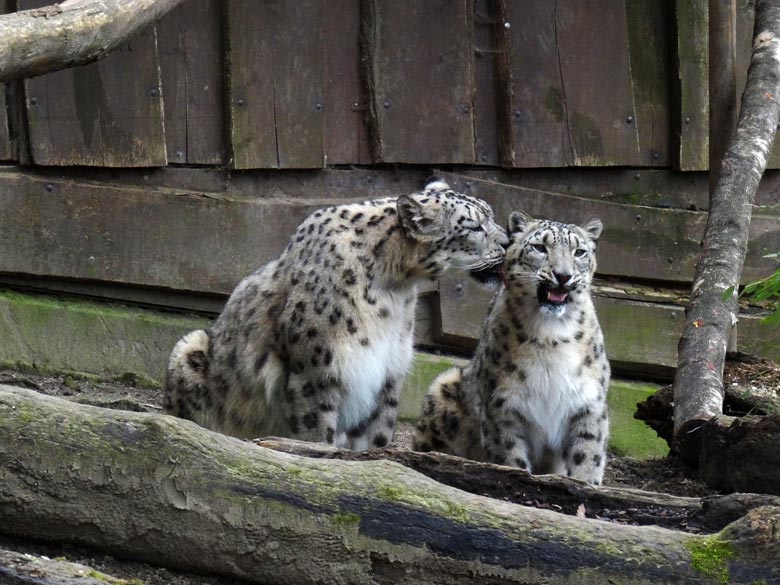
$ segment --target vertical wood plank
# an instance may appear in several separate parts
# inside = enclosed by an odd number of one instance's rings
[[[325,24],[326,28],[326,65],[327,71],[325,101],[325,154],[327,164],[365,164],[370,162],[365,112],[367,108],[366,99],[362,92],[362,85],[360,75],[360,50],[359,46],[360,12],[359,0],[326,0]]]
[[[498,68],[496,31],[504,28],[495,0],[470,0],[469,12],[472,16],[474,36],[474,66],[473,70],[475,150],[476,164],[499,165],[497,73]]]
[[[443,163],[471,163],[475,161],[472,83],[472,37],[469,25],[468,0],[430,0],[423,2],[412,0],[366,0],[362,38],[370,103],[371,138],[374,157],[377,162],[408,162],[422,164]]]
[[[9,126],[9,119],[10,113],[6,97],[7,85],[4,83],[0,83],[0,160],[10,160],[14,158],[14,150],[11,141]],[[11,0],[0,0],[0,14],[8,13],[13,11]]]
[[[27,115],[32,156],[35,163],[43,165],[83,165],[117,167],[160,166],[167,164],[163,123],[162,99],[155,30],[151,28],[96,63],[65,70],[25,80]],[[19,9],[34,8],[50,4],[49,0],[19,0]]]
[[[737,125],[739,102],[746,83],[739,85],[737,70],[737,0],[709,0],[708,12],[709,106],[709,178],[710,195],[714,192],[720,173],[721,162],[728,148]]]
[[[183,4],[173,10],[157,23],[159,55],[164,102],[166,147],[168,160],[174,163],[205,164],[222,164],[225,158],[223,107],[221,2],[217,0],[201,0],[197,2]]]
[[[229,0],[227,13],[228,33],[229,100],[232,165],[236,168],[320,168],[324,165],[325,147],[324,131],[325,57],[325,0]]]
[[[576,0],[559,0],[555,5],[556,28],[564,99],[575,165],[587,166],[636,165],[641,164],[637,118],[632,87],[624,2],[620,0],[593,0],[587,3]]]
[[[677,77],[680,107],[676,130],[678,141],[676,168],[684,171],[707,170],[709,166],[709,78],[708,25],[709,17],[708,0],[675,0],[675,12],[677,35],[676,41],[678,70]]]
[[[670,140],[671,136],[671,64],[673,53],[670,48],[674,38],[672,29],[674,6],[672,0],[625,0],[625,4],[631,75],[639,138],[639,162],[644,166],[669,166],[671,162]]]
[[[511,0],[500,0],[502,25],[498,30],[499,40],[500,76],[503,93],[502,121],[503,135],[501,141],[503,162],[509,166],[528,167],[566,166],[574,162],[567,118],[567,107],[558,53],[555,2],[515,2]]]

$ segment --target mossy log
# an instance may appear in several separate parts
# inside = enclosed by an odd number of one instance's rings
[[[683,497],[634,489],[603,486],[599,487],[565,477],[550,475],[533,476],[522,469],[472,461],[440,453],[422,453],[392,447],[364,452],[342,450],[323,444],[275,438],[267,438],[255,441],[258,445],[287,453],[309,457],[356,461],[383,459],[394,461],[423,474],[441,483],[475,494],[533,507],[553,510],[559,513],[635,525],[651,525],[700,533],[714,533],[743,516],[752,509],[764,506],[780,506],[780,497],[766,494],[742,493],[702,497]]]
[[[462,492],[391,461],[354,462],[311,458],[283,453],[210,432],[189,422],[162,415],[109,410],[72,403],[24,389],[0,386],[0,531],[8,535],[91,546],[110,553],[168,567],[226,575],[264,583],[659,583],[770,582],[780,579],[780,507],[755,508],[716,534],[703,536],[651,526],[622,525],[522,506]]]
[[[166,14],[184,0],[67,0],[41,8],[17,12],[0,16],[0,37],[3,41],[0,45],[0,81],[29,77],[95,61],[127,41]]]
[[[0,583],[17,585],[31,584],[44,585],[48,584],[65,585],[130,585],[128,581],[108,575],[81,564],[48,558],[43,556],[12,551],[0,547]]]

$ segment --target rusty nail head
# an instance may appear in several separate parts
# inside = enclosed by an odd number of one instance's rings
[[[385,109],[389,109],[390,107],[390,102],[387,100],[385,100],[383,105]]]
[[[238,98],[236,102],[238,106],[243,106],[245,102],[243,98]]]
[[[691,120],[691,118],[690,117],[686,117],[684,120],[685,124],[690,124]]]
[[[469,113],[470,109],[469,105],[463,104],[461,107],[462,112],[465,113]]]
[[[45,187],[45,188],[47,192],[51,192],[54,191],[54,185],[51,183],[47,183]]]
[[[33,96],[33,97],[30,98],[30,104],[34,106],[38,104],[38,98]]]
[[[639,214],[637,214],[635,219],[636,219],[637,222],[641,221],[641,215]]]
[[[462,292],[463,288],[464,288],[463,284],[459,283],[458,282],[455,286],[455,291],[458,292]]]
[[[319,112],[323,110],[323,104],[318,102],[318,103],[315,104],[315,111]]]
[[[634,119],[632,115],[631,117],[630,115],[626,117],[626,123],[628,124],[632,124]]]

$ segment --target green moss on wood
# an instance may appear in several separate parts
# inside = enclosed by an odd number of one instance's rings
[[[729,581],[729,570],[726,562],[735,556],[735,552],[731,544],[721,539],[717,535],[709,537],[687,541],[685,545],[691,554],[691,564],[694,570],[709,577],[716,583],[726,585]]]

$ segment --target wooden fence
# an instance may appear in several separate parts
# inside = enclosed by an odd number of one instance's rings
[[[6,84],[0,96],[0,200],[0,283],[200,311],[216,311],[240,278],[279,252],[301,218],[325,203],[407,192],[435,169],[460,189],[491,201],[501,219],[514,209],[575,223],[595,214],[606,223],[600,254],[598,302],[612,360],[631,369],[674,365],[684,297],[691,279],[706,218],[709,123],[708,119],[707,0],[188,0],[149,30],[96,64]],[[424,292],[417,337],[426,345],[467,348],[473,345],[485,309],[485,294],[464,278],[452,277]],[[759,194],[744,279],[765,277],[776,265],[762,255],[780,250],[780,230],[776,215],[780,177],[769,171]],[[743,349],[777,357],[779,340],[746,311],[739,327]],[[744,80],[752,30],[752,4],[739,0],[737,46],[740,80]],[[41,7],[47,0],[0,0],[0,11]],[[776,146],[770,166],[780,166],[780,146]]]

